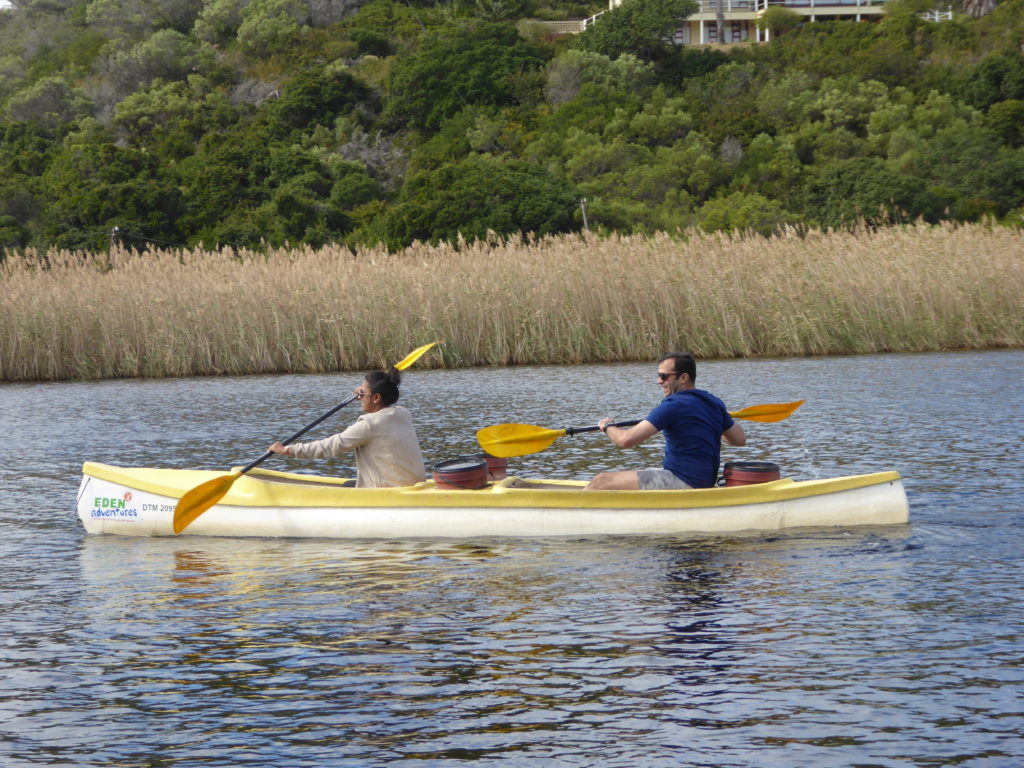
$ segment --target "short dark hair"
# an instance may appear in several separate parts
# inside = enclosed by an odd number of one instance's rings
[[[694,357],[689,352],[671,352],[662,356],[658,361],[659,364],[667,360],[673,359],[674,373],[679,374],[688,373],[691,382],[695,381],[696,375],[696,363]]]
[[[401,381],[401,373],[393,367],[387,371],[379,370],[369,372],[364,377],[371,394],[380,394],[386,407],[398,401],[399,397],[399,385]]]

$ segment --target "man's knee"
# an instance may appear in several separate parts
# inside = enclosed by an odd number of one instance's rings
[[[629,471],[611,471],[598,473],[588,484],[584,490],[636,490],[638,486],[635,472]]]

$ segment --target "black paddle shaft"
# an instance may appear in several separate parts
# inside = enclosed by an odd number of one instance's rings
[[[565,433],[570,436],[582,433],[596,431],[600,430],[600,426],[594,425],[593,426],[581,427],[574,427],[566,428]],[[609,424],[608,426],[621,427],[630,427],[640,423],[640,420],[632,420]]]
[[[325,413],[317,419],[282,442],[282,444],[287,446],[334,414],[357,398],[353,395]],[[274,455],[274,452],[268,451],[259,458],[248,465],[241,470],[241,475],[246,473]]]

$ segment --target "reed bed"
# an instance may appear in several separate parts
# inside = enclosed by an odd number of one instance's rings
[[[427,340],[446,339],[442,352],[426,355],[417,366],[470,366],[648,360],[672,348],[690,349],[701,358],[809,355],[1024,346],[1024,232],[980,225],[920,225],[849,233],[814,232],[771,237],[692,232],[649,236],[562,236],[433,246],[418,244],[398,253],[337,247],[288,249],[265,253],[225,250],[115,250],[100,254],[61,251],[8,253],[0,268],[0,380],[17,381],[364,370],[394,362]]]

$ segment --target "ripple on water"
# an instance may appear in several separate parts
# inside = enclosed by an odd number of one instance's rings
[[[1024,763],[1021,657],[1023,564],[1016,530],[1024,523],[1024,496],[1015,459],[1024,431],[1018,419],[988,430],[992,413],[1021,413],[1020,352],[712,363],[701,368],[704,384],[734,406],[808,398],[787,423],[749,426],[750,448],[727,450],[729,457],[773,459],[796,476],[824,476],[893,467],[904,474],[913,506],[910,526],[694,538],[606,538],[367,542],[170,539],[142,540],[84,536],[71,515],[81,460],[95,459],[128,465],[227,467],[257,458],[268,442],[330,407],[352,387],[345,375],[25,386],[0,389],[0,423],[15,459],[0,467],[4,641],[0,655],[0,764],[7,766],[435,766],[459,764],[573,766],[916,766],[930,764],[1007,768]],[[476,450],[472,432],[485,424],[515,421],[556,428],[645,415],[653,399],[646,365],[422,372],[409,378],[402,396],[416,414],[429,463]],[[598,435],[581,435],[512,462],[521,475],[576,477],[629,462],[657,464],[658,446],[626,454]],[[954,387],[982,368],[986,387]]]

